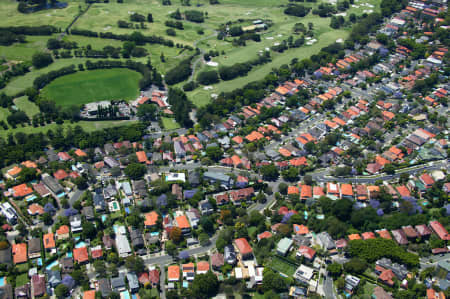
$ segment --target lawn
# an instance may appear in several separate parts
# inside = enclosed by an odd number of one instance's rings
[[[16,43],[10,46],[0,46],[0,57],[4,57],[8,60],[25,61],[31,61],[32,55],[37,52],[45,50],[48,39],[53,36],[26,36],[26,43]],[[53,37],[57,37],[56,33]]]
[[[27,273],[22,273],[24,274],[21,274],[17,276],[16,277],[16,287],[22,286],[29,282],[28,275]]]
[[[8,109],[6,108],[0,107],[0,121],[2,121],[2,120],[6,122],[7,118],[10,113]]]
[[[78,125],[81,126],[84,131],[90,132],[107,128],[116,127],[126,125],[132,123],[136,121],[124,120],[118,121],[82,121],[75,123],[66,122],[61,125],[64,129],[70,126],[74,127]],[[20,127],[20,126],[15,129],[11,129],[5,130],[0,129],[0,137],[6,137],[10,133],[14,134],[18,132],[21,132],[29,134],[34,133],[39,133],[41,132],[45,134],[49,129],[56,130],[60,126],[55,123],[51,123],[53,124],[46,125],[42,127],[34,127],[30,126]]]
[[[272,269],[276,271],[284,274],[290,276],[292,276],[295,272],[298,267],[294,264],[291,264],[275,256],[274,256],[271,261],[269,265]]]
[[[142,75],[132,70],[124,69],[105,69],[103,70],[98,70],[79,72],[58,78],[45,87],[41,93],[43,97],[54,101],[59,106],[81,105],[91,102],[105,100],[134,100],[139,94],[139,89],[138,82]]]
[[[163,125],[166,130],[172,130],[180,128],[180,125],[176,122],[174,118],[172,118],[162,117],[162,121]]]
[[[16,107],[20,110],[24,111],[31,120],[32,118],[32,117],[40,112],[39,108],[38,107],[35,103],[29,101],[27,96],[24,96],[14,99],[14,103]]]

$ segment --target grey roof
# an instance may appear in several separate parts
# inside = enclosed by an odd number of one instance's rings
[[[101,292],[103,297],[108,297],[111,292],[111,285],[108,279],[104,278],[100,278],[98,282],[100,292]]]
[[[46,187],[50,189],[50,191],[54,193],[54,194],[58,194],[62,192],[63,192],[63,188],[56,179],[55,179],[51,176],[47,174],[45,174],[42,176],[42,180]]]
[[[208,171],[203,174],[204,178],[208,180],[212,180],[221,182],[225,182],[227,183],[232,179],[227,175],[223,174],[225,173],[218,172],[214,172]]]
[[[84,206],[82,212],[84,216],[85,216],[87,220],[90,220],[94,219],[94,211],[92,206]]]
[[[111,288],[116,291],[122,289],[126,287],[124,278],[123,274],[119,274],[119,276],[110,279],[111,284]]]
[[[126,275],[128,282],[129,287],[131,290],[135,290],[139,289],[139,283],[137,275],[134,273],[128,272]]]
[[[36,253],[40,253],[41,251],[41,240],[38,238],[34,238],[28,241],[28,253],[31,254]]]
[[[0,264],[2,264],[11,265],[12,261],[12,257],[11,248],[9,245],[8,248],[7,248],[0,250]]]

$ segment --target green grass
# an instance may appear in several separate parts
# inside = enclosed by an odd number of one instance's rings
[[[39,113],[40,111],[38,107],[35,103],[29,101],[27,96],[24,96],[14,99],[14,103],[17,107],[20,110],[24,111],[30,119],[35,115]]]
[[[31,127],[33,126],[18,127],[14,129],[10,129],[6,130],[0,129],[0,137],[6,137],[10,133],[14,134],[20,132],[29,134],[34,133],[41,133],[41,132],[45,134],[50,129],[54,131],[60,126],[66,128],[70,126],[74,127],[78,125],[82,127],[84,131],[89,132],[114,127],[121,126],[133,123],[136,121],[122,120],[120,121],[82,121],[75,123],[66,122],[62,125],[58,125],[54,123],[41,127]]]
[[[163,125],[166,130],[172,130],[180,128],[180,125],[176,122],[174,118],[172,118],[162,117],[162,121]]]
[[[4,57],[8,60],[23,61],[30,61],[34,53],[44,51],[46,47],[47,40],[52,37],[58,36],[56,34],[52,36],[26,36],[26,43],[16,43],[10,46],[0,46],[0,57]],[[0,24],[3,25],[1,21]]]
[[[16,287],[22,286],[29,282],[28,275],[27,273],[22,273],[24,274],[21,274],[17,276],[16,277]]]
[[[2,120],[6,122],[7,118],[10,113],[8,109],[6,108],[0,107],[0,121],[2,121]]]
[[[41,93],[43,97],[54,101],[57,105],[62,106],[79,105],[91,102],[105,100],[134,100],[139,94],[139,89],[138,82],[141,76],[138,72],[126,69],[106,69],[102,70],[98,70],[79,72],[58,78],[45,87]]]
[[[269,267],[270,267],[276,271],[280,272],[286,275],[291,276],[294,274],[297,268],[298,267],[293,264],[290,264],[283,260],[275,256],[274,256],[271,261],[269,265]]]

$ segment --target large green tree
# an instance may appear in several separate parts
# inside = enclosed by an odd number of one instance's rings
[[[214,297],[217,293],[219,288],[219,282],[216,275],[215,275],[210,271],[205,274],[200,274],[195,276],[194,280],[190,287],[191,290],[195,298],[210,298]]]

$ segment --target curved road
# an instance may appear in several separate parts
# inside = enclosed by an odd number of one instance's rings
[[[191,82],[194,78],[196,72],[197,66],[200,61],[203,61],[203,56],[206,52],[204,49],[198,48],[200,51],[199,57],[192,63],[192,72],[188,80],[188,82]],[[200,42],[211,38],[217,36],[218,33],[215,30],[214,34],[207,36],[204,37],[194,42],[193,45],[194,49],[196,49],[197,48],[197,44],[200,43]]]

